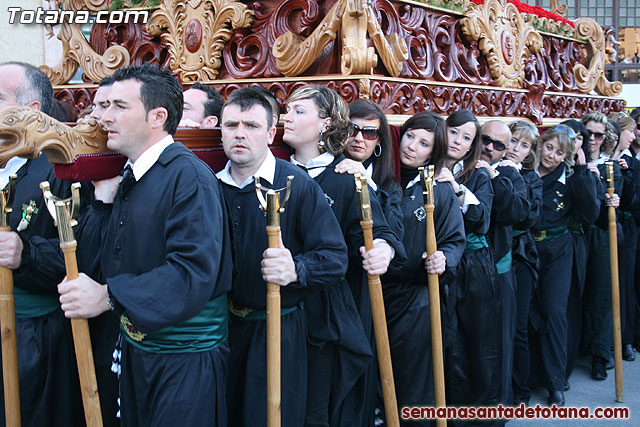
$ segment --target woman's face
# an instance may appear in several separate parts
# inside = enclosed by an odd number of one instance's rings
[[[447,158],[456,162],[462,159],[468,152],[471,148],[471,146],[476,135],[476,126],[474,122],[469,122],[457,127],[447,127],[448,143]]]
[[[553,138],[549,140],[542,143],[540,154],[540,168],[542,171],[551,172],[555,170],[566,158],[566,152],[562,151],[559,143],[557,138]]]
[[[433,148],[434,136],[434,132],[423,129],[408,129],[402,136],[399,149],[400,153],[400,161],[405,167],[414,168],[424,166],[431,155]]]
[[[326,129],[327,123],[330,123],[330,119],[323,119],[319,117],[319,110],[312,99],[300,99],[287,104],[287,111],[284,117],[284,128],[283,141],[292,147],[300,146],[308,144],[317,144],[323,131]]]
[[[523,135],[519,134],[512,137],[508,146],[508,150],[505,156],[505,158],[512,161],[517,164],[519,164],[530,154],[533,145],[531,140]]]
[[[375,147],[379,142],[380,119],[367,119],[354,117],[350,119],[354,125],[357,132],[356,134],[348,139],[345,151],[345,156],[351,159],[361,162],[365,161],[373,155]],[[375,136],[372,140],[367,138],[375,132]]]
[[[631,146],[632,141],[635,139],[636,135],[634,130],[622,130],[621,133],[619,143],[619,151],[623,151],[627,149]]]

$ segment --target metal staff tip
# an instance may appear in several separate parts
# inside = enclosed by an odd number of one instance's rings
[[[354,175],[355,181],[356,189],[359,196],[360,204],[361,216],[361,220],[364,221],[372,220],[372,216],[370,198],[368,186],[367,177],[357,173]]]
[[[71,186],[71,197],[66,199],[59,198],[51,193],[49,183],[46,181],[40,184],[46,203],[47,208],[53,219],[56,226],[57,226],[61,242],[70,242],[74,240],[72,227],[77,225],[77,218],[80,206],[80,183],[73,183]]]
[[[0,227],[6,227],[10,226],[10,220],[9,215],[12,211],[12,206],[15,195],[15,189],[17,176],[12,174],[9,178],[9,182],[5,188],[1,190],[0,203]]]
[[[614,180],[613,163],[612,161],[608,161],[607,163],[606,161],[606,166],[607,184],[608,188],[614,188]]]
[[[423,194],[424,204],[429,205],[434,205],[434,197],[433,190],[435,170],[433,165],[429,165],[427,174],[425,176],[425,171],[424,167],[419,167],[420,179],[421,184],[423,189]]]
[[[280,225],[280,214],[284,212],[287,203],[291,193],[291,187],[294,176],[291,175],[287,177],[286,185],[284,188],[275,190],[266,188],[260,184],[260,179],[258,176],[254,176],[254,181],[257,195],[262,210],[267,213],[267,225]],[[285,192],[284,199],[280,200],[280,195],[283,191]],[[265,199],[263,192],[267,193]]]

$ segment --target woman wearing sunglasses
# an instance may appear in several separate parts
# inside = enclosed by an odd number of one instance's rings
[[[390,129],[385,113],[378,105],[368,100],[358,99],[349,103],[349,117],[352,123],[352,131],[344,151],[345,159],[336,165],[335,170],[340,173],[360,174],[367,177],[371,186],[377,195],[390,227],[399,239],[403,237],[402,220],[400,207],[401,191],[395,175],[395,158]]]
[[[574,165],[575,144],[567,126],[558,126],[546,131],[540,140],[538,154],[540,161],[538,171],[543,183],[543,202],[541,215],[532,229],[540,261],[540,274],[536,295],[543,318],[546,322],[545,328],[541,328],[538,335],[530,339],[530,351],[532,363],[531,386],[537,377],[549,391],[549,404],[564,405],[564,388],[566,377],[567,349],[567,307],[571,282],[573,255],[573,238],[568,229],[568,223],[571,216],[581,222],[589,224],[594,221],[598,214],[600,205],[596,189],[596,177],[587,171],[586,165]]]
[[[529,230],[540,214],[542,202],[542,182],[536,171],[538,161],[536,153],[539,135],[537,127],[527,121],[516,121],[509,126],[512,136],[505,158],[516,164],[525,182],[527,190],[527,198],[530,202],[530,209],[526,219],[522,222],[513,226],[512,267],[515,277],[516,291],[516,329],[514,339],[514,347],[512,380],[514,404],[528,403],[530,397],[529,380],[529,353],[528,332],[530,305],[537,282],[539,270],[539,262],[534,240]]]
[[[607,185],[606,164],[613,152],[616,142],[616,138],[613,127],[607,117],[601,113],[595,112],[583,116],[582,121],[591,133],[591,137],[587,148],[591,153],[592,160],[590,167],[598,171],[600,179],[599,191],[600,197],[603,202],[599,217],[588,226],[585,230],[588,246],[587,271],[583,301],[584,305],[583,333],[582,338],[592,356],[592,370],[591,375],[594,380],[603,380],[607,378],[606,365],[612,355],[610,349],[613,342],[611,296],[611,273],[609,261],[609,246],[607,206],[619,207],[619,196],[622,192],[623,179],[618,164],[614,163],[614,177],[615,193],[610,197],[606,192]]]
[[[446,343],[446,375],[447,405],[483,406],[498,405],[500,398],[501,358],[501,313],[496,281],[496,266],[485,236],[489,229],[494,192],[489,175],[485,168],[476,168],[482,149],[479,122],[469,110],[459,110],[447,117],[447,151],[445,157],[445,165],[438,175],[438,183],[450,182],[463,213],[466,238],[466,247],[458,268],[456,277],[450,287],[446,302],[447,334],[449,338]]]
[[[434,185],[434,223],[438,250],[427,258],[425,250],[426,216],[418,166],[434,165],[436,174],[444,167],[444,157],[447,149],[446,126],[443,119],[431,112],[421,112],[407,120],[400,130],[401,136],[399,154],[402,170],[402,219],[405,231],[403,241],[407,253],[408,261],[398,268],[393,268],[385,277],[383,287],[398,406],[433,405],[435,400],[433,375],[429,301],[429,293],[427,285],[427,273],[440,275],[441,287],[450,282],[464,250],[465,240],[463,220],[458,201],[449,183],[438,183]],[[429,425],[428,420],[420,424],[411,421],[405,425]]]
[[[637,301],[635,291],[634,278],[638,233],[634,214],[640,212],[640,161],[634,157],[630,150],[631,143],[635,139],[636,121],[629,117],[621,117],[617,122],[620,129],[620,136],[612,157],[620,166],[623,177],[623,188],[618,217],[622,227],[622,236],[618,238],[621,249],[619,256],[622,333],[622,356],[625,361],[635,361],[635,354],[632,346],[635,330],[635,313]]]
[[[389,228],[374,192],[370,191],[374,228],[375,248],[365,253],[360,218],[359,200],[353,177],[347,174],[337,174],[333,168],[345,158],[342,154],[350,131],[347,106],[336,92],[323,86],[309,85],[295,90],[287,101],[283,139],[294,151],[291,162],[305,169],[320,186],[340,225],[349,253],[348,269],[345,279],[320,289],[312,289],[304,300],[307,313],[308,343],[308,387],[305,425],[372,425],[376,393],[376,364],[373,355],[372,316],[368,288],[367,274],[384,275],[392,258],[398,262],[404,261],[404,248]],[[325,230],[330,234],[337,230]]]

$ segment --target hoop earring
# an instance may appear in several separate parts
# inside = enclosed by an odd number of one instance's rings
[[[382,148],[380,143],[378,143],[374,149],[374,156],[376,157],[380,157],[382,153]]]

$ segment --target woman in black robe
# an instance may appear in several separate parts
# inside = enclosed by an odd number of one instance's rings
[[[379,275],[385,273],[392,258],[397,262],[405,260],[404,250],[401,243],[390,230],[374,192],[370,189],[375,248],[365,253],[363,233],[360,224],[359,198],[352,175],[335,173],[335,166],[345,158],[342,154],[351,128],[346,104],[335,91],[322,86],[308,85],[295,91],[287,102],[287,112],[284,118],[284,141],[295,150],[290,162],[303,168],[320,186],[340,225],[349,252],[349,263],[346,277],[331,286],[313,290],[304,299],[307,316],[308,340],[308,389],[305,425],[372,425],[376,388],[376,370],[373,341],[372,318],[368,288],[367,273]]]
[[[392,268],[384,278],[383,287],[397,399],[400,408],[407,406],[434,406],[433,362],[431,341],[429,292],[427,284],[427,273],[440,275],[441,286],[450,281],[464,250],[465,240],[463,219],[457,199],[449,183],[435,183],[434,188],[435,207],[434,222],[438,250],[427,258],[425,250],[426,228],[426,216],[418,167],[433,164],[438,174],[443,167],[447,147],[446,126],[442,118],[431,112],[421,112],[408,120],[402,127],[399,156],[402,164],[402,218],[405,231],[403,240],[408,260],[399,269]],[[402,422],[403,425],[419,425],[416,421]]]

